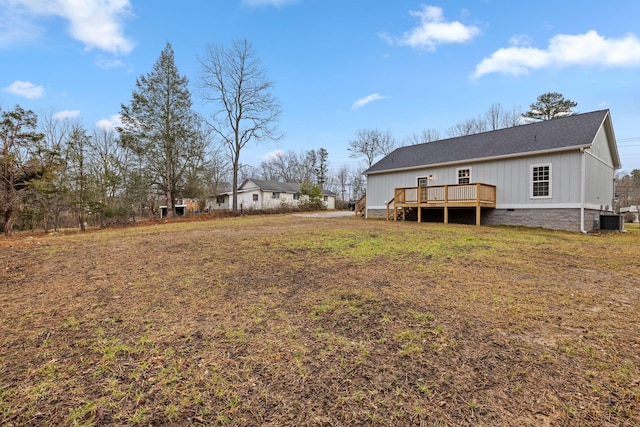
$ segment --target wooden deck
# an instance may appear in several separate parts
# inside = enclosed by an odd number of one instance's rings
[[[477,183],[465,184],[419,187],[395,188],[394,193],[394,198],[387,203],[387,219],[397,220],[400,214],[404,219],[409,209],[417,209],[418,222],[422,222],[422,208],[444,208],[444,223],[448,223],[449,208],[470,207],[476,207],[476,225],[480,225],[481,208],[496,208],[496,187],[492,185]]]

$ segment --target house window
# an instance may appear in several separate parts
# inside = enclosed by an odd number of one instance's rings
[[[427,187],[428,185],[428,177],[419,177],[418,180],[418,187]]]
[[[460,184],[469,184],[471,181],[471,169],[469,168],[460,168],[462,169],[457,169],[457,183]]]
[[[280,197],[280,193],[278,192],[274,192],[273,191],[271,199],[272,198],[273,199],[279,199]]]
[[[253,196],[253,201],[256,202],[258,201],[259,197],[259,196],[260,195],[256,194],[251,195]]]
[[[325,202],[329,201],[328,200],[328,196],[327,195],[323,196],[324,203]]]
[[[550,163],[545,165],[531,165],[531,198],[551,198],[551,167]]]
[[[216,203],[219,204],[224,204],[225,202],[225,197],[223,196],[217,196],[216,199]]]
[[[300,194],[298,193],[294,193],[293,196],[293,200],[299,200],[300,198]]]

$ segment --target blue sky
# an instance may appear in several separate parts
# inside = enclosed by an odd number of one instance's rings
[[[121,103],[129,104],[136,78],[149,72],[168,41],[173,45],[179,72],[189,78],[195,109],[206,114],[207,108],[199,98],[197,85],[200,69],[197,57],[202,56],[208,43],[230,46],[233,40],[247,38],[262,61],[283,109],[280,126],[286,137],[277,143],[247,147],[240,162],[255,165],[275,150],[292,151],[327,148],[332,170],[344,165],[357,166],[360,161],[349,158],[348,143],[360,128],[389,130],[398,141],[424,129],[437,129],[443,138],[450,126],[485,113],[491,104],[500,103],[506,110],[516,106],[525,111],[542,92],[558,91],[577,103],[579,112],[610,108],[624,170],[640,168],[640,1],[616,0],[607,4],[595,0],[522,2],[490,0],[427,2],[404,0],[190,0],[181,2],[165,0],[0,0],[0,106],[7,110],[18,104],[39,114],[49,113],[79,119],[88,129],[117,123]]]

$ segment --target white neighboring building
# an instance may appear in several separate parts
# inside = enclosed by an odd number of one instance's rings
[[[265,210],[281,208],[283,205],[290,206],[297,206],[301,199],[305,197],[300,194],[302,183],[291,183],[275,182],[251,178],[244,181],[238,188],[238,201],[237,205],[239,210]],[[207,205],[210,210],[231,210],[232,204],[233,192],[227,192],[216,196],[208,201]],[[336,194],[328,190],[322,190],[322,199],[327,209],[335,209]]]
[[[638,207],[636,206],[631,206],[627,207],[624,207],[620,208],[620,214],[625,215],[629,213],[633,216],[632,222],[636,223],[640,222],[640,215],[638,211]]]

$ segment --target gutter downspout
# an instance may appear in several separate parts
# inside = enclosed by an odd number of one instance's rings
[[[586,153],[584,148],[581,148],[580,151],[582,155],[581,164],[581,190],[580,213],[580,233],[586,234],[587,232],[584,227],[585,215],[585,202],[586,182],[585,184],[586,176]]]

